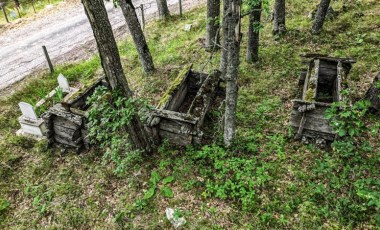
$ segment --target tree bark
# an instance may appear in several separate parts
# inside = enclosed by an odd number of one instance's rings
[[[150,53],[149,48],[146,42],[146,40],[137,16],[135,9],[131,0],[120,0],[120,5],[128,27],[134,41],[135,46],[137,50],[142,67],[144,73],[149,73],[154,71],[155,69],[151,54]]]
[[[228,51],[227,36],[228,38],[228,27],[227,20],[228,8],[231,0],[223,0],[223,9],[222,28],[222,32],[223,36],[222,37],[222,41],[221,46],[222,46],[221,50],[220,63],[219,69],[222,74],[221,76],[222,80],[225,76],[227,71]]]
[[[274,35],[286,33],[285,14],[286,11],[285,0],[275,0],[275,3],[273,13],[273,31],[272,31]]]
[[[132,97],[132,92],[129,87],[126,79],[123,70],[117,46],[104,4],[103,0],[81,0],[93,31],[100,57],[102,66],[106,76],[106,78],[112,89],[120,89],[126,98]],[[151,151],[151,141],[138,117],[134,116],[129,124],[126,128],[130,141],[134,148],[146,151]]]
[[[236,111],[238,92],[238,88],[237,81],[239,66],[240,41],[241,37],[240,26],[240,16],[241,0],[231,0],[229,3],[227,18],[228,30],[228,35],[227,39],[228,47],[228,60],[226,78],[226,104],[224,126],[224,143],[227,148],[232,145],[236,135]]]
[[[216,44],[219,44],[219,38],[220,18],[220,0],[207,0],[207,14],[206,35],[206,44],[205,46],[207,50],[213,50],[215,46],[216,49],[217,48]]]
[[[256,28],[260,25],[261,19],[261,11],[262,5],[261,0],[257,5],[253,6],[251,10],[252,10],[249,16],[249,21],[248,40],[248,44],[246,58],[247,63],[257,62],[258,60],[259,44],[259,28]]]
[[[315,17],[312,28],[312,33],[317,34],[319,34],[322,30],[326,15],[330,4],[330,0],[321,0],[316,14]]]
[[[163,20],[167,19],[170,15],[169,8],[168,10],[167,0],[156,0],[158,8],[159,18],[159,19]]]

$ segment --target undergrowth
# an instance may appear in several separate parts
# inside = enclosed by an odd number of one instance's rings
[[[17,119],[20,113],[16,105],[21,101],[35,103],[57,85],[56,78],[58,74],[51,75],[44,73],[31,78],[17,91],[8,97],[0,99],[0,226],[5,229],[12,228],[121,228],[166,229],[171,227],[165,216],[165,208],[170,207],[187,220],[186,228],[213,229],[261,229],[266,228],[313,229],[376,229],[380,224],[379,208],[380,172],[379,117],[365,113],[369,104],[360,100],[349,107],[345,104],[334,105],[328,116],[336,126],[337,134],[349,134],[333,142],[331,150],[321,150],[312,145],[304,145],[293,140],[293,134],[286,123],[292,108],[291,100],[297,96],[297,84],[301,61],[298,54],[308,52],[318,52],[335,56],[353,56],[356,60],[348,80],[354,102],[363,95],[369,82],[380,67],[380,59],[376,48],[380,41],[379,20],[380,7],[375,0],[349,1],[333,1],[333,8],[339,14],[332,20],[327,21],[320,37],[310,34],[311,21],[306,17],[315,5],[305,0],[287,1],[287,20],[288,34],[275,39],[271,34],[270,15],[264,12],[259,62],[251,65],[243,61],[246,40],[243,36],[239,82],[239,93],[237,117],[238,133],[236,144],[230,149],[222,148],[221,121],[222,108],[213,110],[206,118],[206,125],[212,140],[208,145],[179,148],[164,142],[154,155],[131,154],[122,132],[116,131],[127,122],[132,107],[110,107],[109,93],[101,92],[92,100],[100,106],[92,111],[93,125],[92,136],[104,145],[81,154],[69,151],[63,154],[59,149],[47,147],[47,142],[38,142],[14,135],[19,127]],[[209,72],[218,66],[218,52],[207,66],[208,53],[201,47],[205,31],[205,7],[188,12],[183,18],[175,16],[166,22],[154,22],[147,26],[145,32],[158,71],[150,76],[142,75],[137,54],[130,37],[119,44],[124,70],[136,97],[143,98],[155,106],[185,64],[194,63],[194,70]],[[62,72],[70,81],[70,85],[84,85],[101,74],[99,58],[95,56],[89,60],[59,67],[56,72]],[[194,24],[190,32],[183,31],[184,24]],[[98,123],[101,113],[108,122]],[[243,31],[247,31],[247,19],[243,19]],[[131,101],[121,100],[120,104],[135,104]],[[114,119],[114,114],[124,114],[118,119]]]

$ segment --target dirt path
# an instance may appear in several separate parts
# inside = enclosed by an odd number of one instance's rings
[[[90,26],[81,4],[75,4],[57,11],[53,14],[49,14],[44,17],[29,23],[18,28],[14,28],[0,34],[0,90],[4,91],[8,87],[15,83],[20,81],[36,70],[44,69],[48,68],[46,62],[41,46],[45,45],[54,64],[82,60],[94,54],[96,50],[93,34]],[[117,38],[123,37],[126,33],[126,27],[124,18],[121,12],[120,8],[114,8],[111,0],[110,2],[105,2],[109,17],[111,23],[115,32]],[[145,3],[145,12],[147,20],[157,17],[157,7],[154,0],[133,0],[135,7]],[[206,0],[183,0],[184,9],[189,9],[202,3]],[[168,0],[169,7],[173,13],[178,10],[178,0]],[[140,11],[137,10],[139,16]]]

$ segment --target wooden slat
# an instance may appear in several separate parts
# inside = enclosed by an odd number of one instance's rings
[[[337,102],[341,101],[342,100],[341,95],[342,85],[341,87],[342,81],[342,73],[343,71],[342,62],[338,62],[337,69],[337,77],[335,82],[334,97],[334,101]]]
[[[193,115],[176,112],[167,110],[152,109],[151,114],[153,116],[170,119],[184,122],[192,124],[196,124],[198,122],[198,118],[194,117]]]
[[[192,144],[192,135],[188,134],[182,134],[172,133],[164,130],[160,130],[159,133],[160,138],[162,139],[166,139],[170,142],[169,143],[178,145],[185,146]]]
[[[166,119],[161,119],[161,121],[159,125],[159,129],[174,133],[181,134],[190,134],[194,135],[197,133],[193,131],[193,125],[191,124],[179,121],[170,120]]]
[[[330,127],[329,121],[323,118],[317,118],[310,116],[311,112],[305,114],[306,121],[304,125],[304,130],[309,129],[307,130],[312,130],[320,132],[333,134],[335,133],[331,126]],[[292,114],[290,118],[290,125],[296,128],[299,128],[302,118],[302,114],[300,113],[295,113],[297,114]]]

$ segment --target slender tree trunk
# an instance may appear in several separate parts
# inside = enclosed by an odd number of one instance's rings
[[[129,87],[126,79],[123,70],[117,46],[104,4],[103,0],[81,0],[94,34],[101,60],[101,63],[107,79],[112,89],[121,89],[124,95],[128,98],[132,97],[132,93]],[[151,150],[151,141],[138,117],[134,116],[131,121],[131,122],[126,128],[127,133],[134,148],[149,151]]]
[[[158,8],[159,15],[159,19],[163,20],[167,19],[170,15],[169,8],[168,10],[167,0],[156,0]]]
[[[141,27],[134,7],[131,0],[120,0],[120,5],[124,16],[131,34],[141,62],[142,66],[143,72],[148,73],[152,72],[155,70],[153,61],[147,44],[145,38],[144,34]]]
[[[228,38],[228,27],[227,20],[228,8],[231,0],[223,0],[223,9],[222,28],[222,35],[223,33],[222,40],[222,46],[220,60],[220,64],[219,69],[222,74],[221,76],[222,80],[225,76],[227,71],[228,51],[227,36]]]
[[[275,3],[273,13],[273,33],[274,35],[278,34],[282,34],[286,33],[285,14],[286,11],[285,0],[275,0]]]
[[[250,10],[255,10],[250,13],[249,20],[248,40],[248,44],[246,58],[246,62],[250,63],[258,61],[259,43],[259,29],[261,18],[261,13],[262,5],[261,1]]]
[[[240,26],[240,16],[241,0],[231,0],[229,6],[229,11],[227,15],[228,31],[227,44],[228,42],[228,60],[226,78],[226,105],[224,125],[224,143],[227,147],[231,146],[235,138],[236,134],[236,111],[238,92],[238,88],[237,81],[239,66],[240,41],[241,37]]]
[[[215,45],[220,43],[219,42],[219,37],[220,17],[220,0],[207,0],[207,14],[206,35],[206,45],[205,45],[207,50],[212,50],[215,46],[215,48],[219,47]],[[215,43],[216,40],[216,44]]]
[[[326,15],[330,4],[330,0],[321,0],[321,1],[317,10],[313,24],[312,29],[312,33],[317,34],[319,34],[322,30]]]

